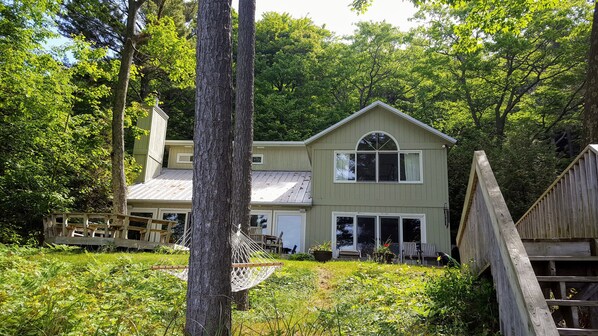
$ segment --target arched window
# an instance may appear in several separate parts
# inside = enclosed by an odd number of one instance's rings
[[[362,137],[357,143],[355,151],[351,151],[335,152],[335,182],[353,182],[357,181],[366,182],[388,182],[421,183],[421,151],[400,151],[397,143],[392,136],[386,133],[377,131],[369,133]]]
[[[380,132],[374,132],[366,135],[360,139],[356,147],[356,151],[357,181],[382,182],[394,182],[398,181],[398,147],[395,141],[388,134]]]

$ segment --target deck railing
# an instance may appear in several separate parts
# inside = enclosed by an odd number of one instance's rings
[[[517,231],[486,156],[483,151],[476,151],[474,157],[462,217],[457,238],[462,263],[471,262],[471,271],[478,273],[490,267],[497,294],[502,335],[559,335],[556,328],[525,249]]]
[[[44,218],[44,239],[46,243],[51,243],[75,245],[105,245],[112,244],[119,247],[150,249],[160,245],[172,245],[173,227],[177,222],[143,217],[109,213],[54,213]]]
[[[598,238],[598,145],[589,145],[551,185],[528,210],[516,224],[517,229],[522,238],[536,239],[573,238]]]

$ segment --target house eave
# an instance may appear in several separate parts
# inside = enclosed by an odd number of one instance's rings
[[[400,117],[424,129],[448,142],[451,145],[455,144],[457,140],[418,120],[406,114],[391,106],[380,101],[376,101],[333,125],[309,138],[304,141],[305,145],[309,145],[319,139],[356,118],[366,113],[372,109],[379,106],[388,110]]]

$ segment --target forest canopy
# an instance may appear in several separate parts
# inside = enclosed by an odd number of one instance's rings
[[[581,120],[593,8],[586,1],[568,0],[530,12],[524,29],[472,30],[476,48],[463,48],[462,33],[472,9],[466,6],[453,7],[435,2],[418,4],[417,28],[402,32],[390,22],[361,22],[352,35],[340,37],[306,18],[294,18],[287,14],[265,13],[256,23],[254,140],[303,140],[379,99],[459,140],[449,153],[451,223],[456,229],[464,196],[473,150],[486,150],[513,216],[516,220],[583,146]],[[39,239],[42,217],[52,211],[108,211],[111,205],[110,174],[111,129],[111,108],[119,65],[119,58],[127,12],[122,2],[110,0],[75,0],[5,1],[0,2],[0,113],[2,117],[0,160],[0,243],[24,243]],[[150,0],[142,5],[136,25],[139,38],[133,61],[125,119],[127,151],[132,151],[132,139],[140,134],[134,123],[156,99],[170,118],[167,139],[189,139],[193,137],[196,5],[180,0]],[[132,181],[140,169],[130,155],[125,156],[128,181]],[[49,40],[60,33],[71,40],[66,46],[50,47]]]

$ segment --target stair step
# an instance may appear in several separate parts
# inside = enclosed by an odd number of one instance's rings
[[[567,282],[571,283],[592,282],[598,282],[598,276],[537,276],[538,282]]]
[[[557,328],[558,331],[560,335],[598,335],[598,329],[591,329],[571,328]]]
[[[583,306],[594,307],[598,307],[598,301],[579,300],[557,299],[547,299],[546,301],[549,306]]]
[[[591,262],[594,261],[598,261],[598,256],[531,256],[529,257],[530,261],[587,261]]]

